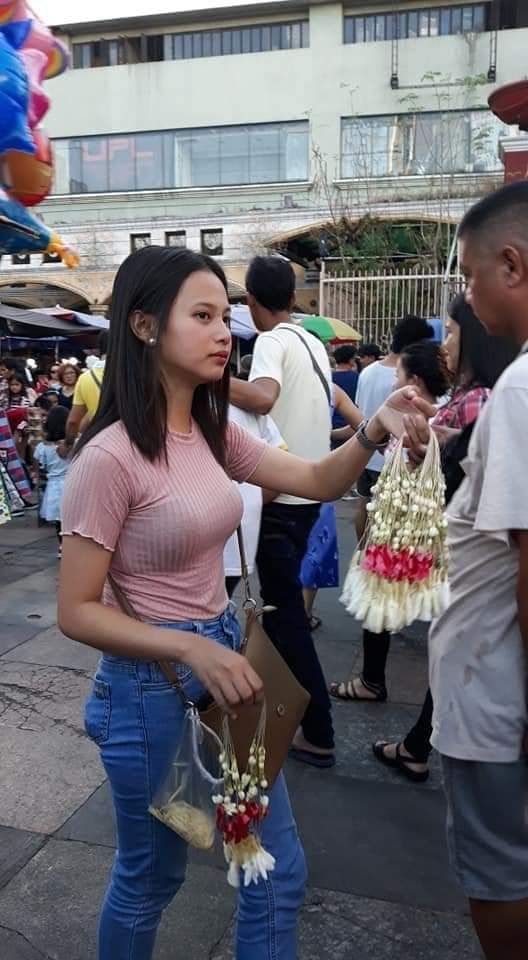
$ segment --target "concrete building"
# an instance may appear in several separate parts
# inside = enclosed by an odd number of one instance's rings
[[[502,180],[498,138],[508,131],[485,108],[493,87],[521,77],[528,43],[528,4],[523,0],[486,0],[454,3],[449,0],[349,0],[345,4],[324,0],[283,0],[229,8],[54,26],[72,47],[73,70],[48,84],[54,105],[45,123],[55,146],[56,174],[53,196],[40,208],[42,215],[79,249],[83,266],[73,274],[34,255],[29,262],[12,263],[4,256],[0,269],[3,299],[28,300],[32,283],[51,285],[31,289],[41,299],[98,309],[108,300],[114,269],[131,250],[146,242],[186,245],[217,255],[235,281],[242,281],[244,264],[254,253],[331,216],[373,214],[457,219],[471,199]]]

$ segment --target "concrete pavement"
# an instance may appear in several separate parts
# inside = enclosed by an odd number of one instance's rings
[[[82,705],[98,655],[62,637],[55,624],[56,544],[52,530],[38,527],[34,515],[0,527],[0,960],[94,960],[97,915],[113,856],[113,824],[109,794],[96,749],[82,731]],[[385,704],[335,704],[335,719],[338,741],[338,763],[333,770],[320,772],[294,764],[288,766],[287,777],[308,860],[309,890],[300,925],[300,960],[477,960],[482,957],[467,917],[465,903],[450,877],[444,841],[444,805],[437,764],[427,785],[412,786],[375,762],[370,745],[375,738],[403,735],[416,715],[426,684],[425,632],[414,630],[393,640],[389,671],[389,702]],[[157,943],[155,960],[231,960],[234,904],[219,857],[192,855],[187,884],[165,916]],[[360,656],[360,631],[337,602],[338,590],[320,593],[317,606],[324,625],[315,636],[329,680],[343,678]],[[353,548],[352,506],[343,502],[338,507],[343,574]]]

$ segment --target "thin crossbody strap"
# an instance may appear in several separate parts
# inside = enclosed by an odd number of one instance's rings
[[[311,359],[313,369],[321,383],[329,406],[332,406],[332,401],[330,389],[328,382],[308,344],[302,335],[296,330],[291,327],[283,326],[281,329],[292,333],[298,337],[307,351]]]

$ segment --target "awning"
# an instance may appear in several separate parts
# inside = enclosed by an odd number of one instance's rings
[[[0,336],[19,335],[35,338],[59,335],[70,337],[100,332],[101,325],[92,321],[96,318],[91,318],[91,323],[77,319],[74,313],[68,314],[68,318],[49,314],[44,311],[26,310],[5,305],[0,303]],[[104,321],[108,327],[107,318],[97,318]]]

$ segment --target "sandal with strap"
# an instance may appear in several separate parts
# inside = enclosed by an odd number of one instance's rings
[[[350,701],[354,700],[368,703],[385,702],[387,699],[387,691],[385,687],[370,685],[365,683],[362,678],[358,678],[364,687],[376,696],[370,697],[360,696],[357,692],[355,678],[351,680],[331,683],[329,688],[329,692],[332,697],[339,700]]]
[[[385,765],[396,769],[412,782],[417,783],[424,783],[429,777],[429,770],[421,771],[416,771],[410,768],[409,764],[417,764],[421,762],[413,758],[402,756],[401,750],[403,745],[400,741],[396,746],[396,757],[389,757],[385,752],[386,747],[391,746],[391,742],[377,741],[372,746],[373,751],[375,758]]]

